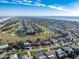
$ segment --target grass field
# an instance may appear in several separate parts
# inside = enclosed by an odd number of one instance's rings
[[[15,32],[20,28],[15,26],[21,25],[20,24],[20,22],[15,23],[17,24],[13,24],[7,27],[14,27],[12,29],[5,31],[0,31],[0,42],[9,43],[17,42],[21,41],[25,42],[27,40],[35,41],[35,40],[40,39],[47,40],[50,36],[54,35],[52,36],[57,37],[59,36],[59,34],[55,32],[49,33],[49,30],[44,26],[40,24],[36,24],[39,29],[40,27],[43,31],[44,32],[37,33],[34,35],[27,35],[23,37],[17,36]],[[5,27],[4,26],[4,28],[5,28]]]
[[[35,35],[33,35],[22,37],[17,36],[16,34],[12,35],[9,33],[4,33],[0,32],[0,41],[6,43],[10,43],[20,41],[24,41],[25,42],[27,40],[33,40],[31,41],[38,39],[38,38],[41,39],[47,39],[49,36],[49,34],[40,33]]]

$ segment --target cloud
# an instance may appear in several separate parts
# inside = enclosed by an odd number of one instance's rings
[[[31,0],[23,0],[23,2],[29,3],[33,3],[32,2]]]
[[[63,15],[68,16],[66,15],[71,16],[79,16],[79,9],[71,9],[73,10],[61,13]]]
[[[16,1],[17,3],[22,4],[24,3],[21,1]]]
[[[16,0],[17,4],[27,5],[31,5],[31,3],[21,1],[17,1]]]
[[[12,4],[20,4],[27,5],[31,5],[31,4],[27,2],[26,4],[25,2],[18,0],[19,1],[15,1],[15,0],[11,2],[7,1],[3,1],[5,0],[1,1],[0,2],[1,3],[5,3],[9,4],[7,3]]]
[[[23,3],[23,5],[32,5],[28,3],[27,3]]]
[[[10,3],[7,1],[0,1],[2,3]]]
[[[0,1],[0,3],[7,3],[16,4],[16,2],[10,2],[6,1],[2,0],[4,1]]]
[[[31,0],[12,0],[12,2],[6,1],[2,0],[4,1],[0,1],[1,3],[5,3],[16,4],[28,5],[35,6],[40,7],[38,6],[47,7],[53,9],[64,11],[71,11],[67,9],[66,9],[62,6],[56,6],[43,4],[39,2],[35,2]],[[40,1],[42,0],[38,0],[36,1]],[[33,2],[35,3],[32,3]]]
[[[33,6],[40,6],[45,7],[46,5],[41,3],[35,2],[37,3],[33,4]]]
[[[59,10],[68,11],[70,10],[66,9],[62,6],[57,6],[59,7],[56,6],[48,5],[49,8],[55,9]]]

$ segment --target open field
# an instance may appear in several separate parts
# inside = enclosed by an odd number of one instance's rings
[[[20,41],[33,40],[31,41],[38,39],[47,39],[49,36],[49,34],[46,34],[42,33],[34,35],[22,37],[20,37],[15,34],[13,36],[9,33],[4,33],[4,34],[0,32],[0,38],[1,42],[6,42],[7,43]]]

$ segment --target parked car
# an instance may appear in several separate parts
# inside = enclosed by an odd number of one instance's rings
[[[24,49],[29,50],[31,50],[32,46],[30,43],[24,43]]]

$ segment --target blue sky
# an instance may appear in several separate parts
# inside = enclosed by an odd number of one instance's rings
[[[79,16],[79,0],[0,0],[0,16]]]

